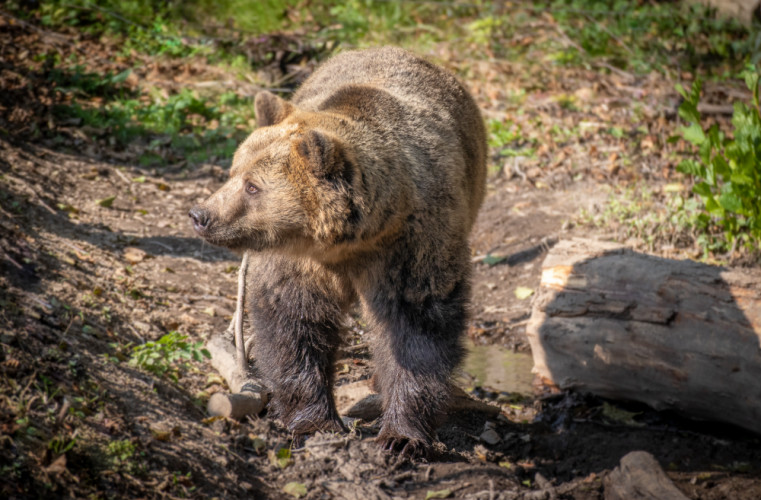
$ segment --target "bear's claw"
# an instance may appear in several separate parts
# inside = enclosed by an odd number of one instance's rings
[[[398,451],[398,457],[400,460],[407,459],[411,460],[427,458],[429,453],[429,446],[422,441],[401,436],[393,435],[381,436],[376,437],[376,442],[383,451],[393,453]]]

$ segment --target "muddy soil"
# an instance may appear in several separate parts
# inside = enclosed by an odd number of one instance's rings
[[[692,499],[761,499],[761,443],[758,436],[719,424],[697,423],[635,405],[580,395],[506,386],[462,375],[464,387],[475,397],[501,408],[496,418],[473,412],[453,413],[439,430],[435,452],[426,460],[410,462],[379,450],[373,442],[378,422],[352,421],[347,435],[316,435],[295,446],[288,433],[266,414],[240,422],[206,417],[205,404],[212,393],[227,389],[207,363],[194,364],[175,381],[152,375],[127,363],[132,347],[175,330],[198,342],[225,330],[234,310],[238,255],[204,244],[191,230],[186,210],[220,186],[227,174],[223,165],[202,165],[170,170],[142,168],[128,157],[120,162],[90,141],[56,141],[23,135],[0,138],[0,372],[4,380],[0,410],[0,496],[7,498],[91,497],[191,498],[426,498],[431,491],[443,498],[605,498],[603,480],[627,452],[643,449],[653,454],[682,492]],[[473,316],[468,334],[475,344],[499,345],[520,353],[529,353],[524,326],[530,314],[530,298],[517,298],[516,287],[537,289],[542,255],[558,239],[573,236],[609,237],[609,232],[576,225],[576,214],[604,202],[608,195],[600,186],[624,182],[632,172],[612,173],[608,163],[585,162],[585,149],[577,144],[565,164],[534,172],[514,162],[490,176],[488,195],[472,237],[474,272]],[[366,378],[373,363],[363,348],[362,323],[350,322],[349,348],[338,362],[338,385]],[[487,114],[504,112],[472,84]],[[479,68],[470,69],[480,82]]]

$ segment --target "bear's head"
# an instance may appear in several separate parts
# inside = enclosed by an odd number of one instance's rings
[[[205,201],[192,208],[189,214],[196,232],[210,243],[240,251],[285,248],[297,251],[308,251],[327,247],[345,239],[357,217],[357,210],[353,196],[355,176],[355,166],[350,154],[335,132],[336,128],[329,118],[299,109],[269,92],[259,92],[255,101],[257,128],[238,148],[233,159],[229,180]]]

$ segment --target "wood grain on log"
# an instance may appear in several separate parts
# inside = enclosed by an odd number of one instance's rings
[[[253,378],[247,373],[241,373],[237,360],[236,347],[225,335],[218,335],[209,340],[206,347],[211,353],[211,364],[225,380],[233,394],[216,393],[210,399],[207,406],[208,413],[213,416],[222,416],[237,419],[241,419],[247,415],[255,415],[261,412],[266,405],[268,397],[267,391],[259,381]]]
[[[536,374],[563,389],[573,388],[611,398],[641,401],[657,409],[675,410],[694,418],[728,422],[761,434],[761,274],[760,270],[730,269],[693,262],[654,257],[634,252],[616,244],[576,239],[557,243],[544,261],[540,287],[535,298],[527,332],[532,348]]]
[[[666,475],[654,457],[648,453],[641,450],[629,453],[621,459],[620,465],[604,478],[604,500],[687,500],[687,498],[673,483]]]

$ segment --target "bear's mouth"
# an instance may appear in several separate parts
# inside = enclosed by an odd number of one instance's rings
[[[251,251],[256,252],[277,247],[281,243],[273,240],[266,232],[253,230],[242,231],[235,228],[223,228],[212,223],[205,227],[196,228],[194,222],[194,227],[199,236],[212,245],[223,247],[236,252],[240,252]]]

